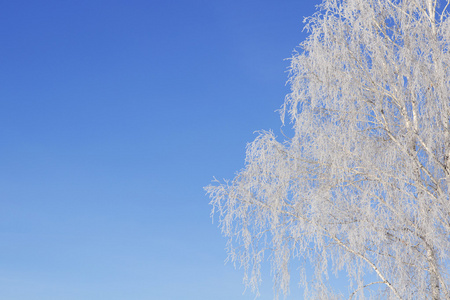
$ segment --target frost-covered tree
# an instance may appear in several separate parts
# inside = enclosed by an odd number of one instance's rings
[[[248,145],[245,166],[232,181],[219,182],[206,187],[213,206],[212,215],[218,215],[223,234],[229,238],[228,248],[230,259],[245,268],[245,283],[257,292],[260,279],[260,264],[266,258],[270,259],[276,291],[288,292],[290,277],[289,265],[292,260],[310,263],[315,273],[301,280],[307,288],[307,299],[331,299],[335,297],[328,282],[328,273],[345,272],[349,279],[349,294],[352,299],[450,299],[449,263],[450,239],[450,20],[446,11],[450,1],[422,0],[323,0],[316,13],[305,21],[309,36],[300,46],[300,50],[291,59],[290,77],[291,91],[281,109],[282,120],[290,118],[294,134],[284,142],[278,142],[272,132],[261,132],[254,142]]]

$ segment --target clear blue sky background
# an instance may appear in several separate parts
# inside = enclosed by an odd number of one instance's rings
[[[142,0],[95,0],[83,1],[48,0],[42,1],[17,0],[2,2],[0,6],[0,269],[0,299],[19,300],[50,299],[254,299],[248,290],[243,297],[242,271],[225,264],[225,241],[215,223],[211,224],[209,200],[202,189],[214,178],[230,178],[243,166],[246,143],[252,141],[256,130],[273,129],[278,134],[281,123],[276,112],[289,90],[286,86],[288,61],[284,60],[305,37],[302,20],[313,13],[319,1],[303,0],[203,0],[146,1]],[[272,281],[267,272],[264,276],[261,299],[272,299]],[[293,282],[292,297],[302,294]]]

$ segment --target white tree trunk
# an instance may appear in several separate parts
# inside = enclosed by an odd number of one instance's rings
[[[433,250],[429,248],[427,251],[427,257],[429,262],[430,276],[430,282],[432,295],[432,299],[435,300],[439,300],[440,298],[440,294],[439,279],[438,272],[435,255]]]
[[[436,28],[435,19],[436,7],[437,3],[436,0],[427,0],[427,7],[428,13],[430,20],[433,34],[436,34]]]

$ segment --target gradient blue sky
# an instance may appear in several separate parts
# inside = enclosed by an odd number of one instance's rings
[[[1,43],[0,48],[0,251],[0,299],[16,300],[55,299],[254,299],[248,290],[243,297],[242,271],[225,264],[225,241],[215,223],[211,224],[209,200],[202,189],[214,178],[230,178],[243,166],[246,143],[252,141],[256,130],[272,129],[278,134],[281,122],[276,112],[289,90],[286,86],[288,61],[284,60],[305,37],[302,20],[313,13],[319,1],[303,0],[220,0],[180,0],[154,1],[134,0],[44,1],[17,0],[0,2]],[[272,299],[272,282],[268,273],[263,276],[262,299]],[[293,282],[292,297],[302,295]]]

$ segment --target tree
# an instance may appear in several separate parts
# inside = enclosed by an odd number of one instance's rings
[[[450,231],[450,23],[446,10],[450,1],[440,4],[435,0],[323,0],[316,13],[305,20],[309,35],[291,59],[290,78],[291,90],[281,109],[282,123],[289,116],[294,132],[292,138],[280,143],[272,132],[260,132],[257,138],[247,146],[245,166],[232,181],[218,182],[205,188],[211,198],[212,214],[218,215],[223,234],[229,238],[228,249],[229,257],[245,269],[245,283],[257,292],[260,279],[260,264],[269,253],[276,292],[289,292],[289,265],[292,260],[309,261],[314,267],[313,280],[302,280],[308,291],[307,298],[331,299],[334,295],[327,282],[329,272],[344,272],[348,275],[350,297],[358,300],[371,295],[376,299],[450,299],[449,275]]]

